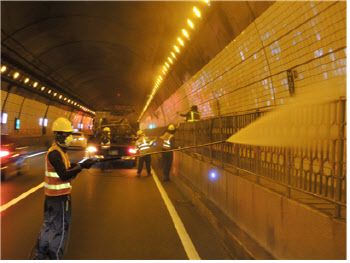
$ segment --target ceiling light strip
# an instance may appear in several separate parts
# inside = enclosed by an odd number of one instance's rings
[[[39,82],[35,81],[31,81],[31,77],[26,77],[26,75],[30,75],[19,71],[12,67],[8,65],[2,65],[1,68],[1,74],[5,77],[11,77],[17,82],[25,84],[30,86],[35,89],[39,86]],[[77,103],[70,99],[68,99],[68,100],[68,104],[71,100],[71,104],[73,104],[78,108],[82,109],[84,111],[92,114],[95,115],[95,111],[92,110]],[[48,95],[49,94],[59,100],[63,99],[63,95],[59,94],[59,93],[52,89],[48,89],[47,94]],[[43,92],[46,88],[45,86],[41,86],[40,88],[40,92]],[[67,97],[65,97],[64,100],[65,102],[67,99]]]
[[[158,79],[157,79],[153,89],[151,93],[148,97],[148,99],[145,106],[142,111],[139,117],[138,122],[140,121],[143,115],[147,109],[161,83],[162,79],[160,75]],[[169,68],[170,70],[170,65],[166,62],[165,61],[165,66],[163,66],[161,70],[164,76],[166,74]],[[195,6],[194,8],[193,6],[193,11],[196,17],[200,19],[201,15],[200,10]],[[194,24],[189,18],[187,21],[188,26],[192,29],[194,29]],[[182,29],[182,34],[188,39],[189,39],[189,35],[187,31],[184,29]],[[177,39],[181,46],[185,46],[183,40],[179,37]],[[180,50],[178,46],[174,45],[173,47],[176,52],[180,54]],[[176,57],[174,52],[170,52],[173,58],[176,60]],[[173,60],[169,57],[168,56],[168,61],[172,64],[173,64]],[[204,0],[204,2],[210,6],[209,0]]]

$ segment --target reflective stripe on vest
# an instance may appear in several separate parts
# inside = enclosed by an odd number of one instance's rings
[[[44,185],[45,194],[49,196],[57,196],[61,195],[70,194],[71,192],[71,187],[70,180],[68,181],[62,181],[59,176],[56,172],[54,168],[51,164],[48,159],[48,155],[51,151],[56,150],[60,153],[66,169],[69,169],[70,165],[69,159],[68,158],[68,154],[63,152],[61,148],[60,148],[55,142],[49,150],[48,151],[45,160],[46,160],[45,167],[45,187]]]
[[[174,135],[169,133],[166,133],[164,137],[163,148],[163,149],[168,150],[166,149],[171,149],[171,146],[170,141],[173,136],[174,138]]]
[[[49,189],[59,190],[69,188],[69,190],[71,186],[70,183],[68,183],[57,185],[50,185],[46,183],[45,182],[45,187]]]
[[[143,151],[150,149],[149,143],[147,143],[145,138],[142,138],[142,141],[140,141],[141,137],[136,143],[136,145],[138,148],[138,149],[140,152]]]
[[[101,142],[101,148],[104,149],[109,149],[110,147],[110,141],[109,141],[105,143]]]
[[[54,177],[59,178],[58,174],[55,172],[51,172],[45,171],[45,176],[52,177]]]
[[[191,114],[191,119],[188,119],[188,123],[189,122],[199,121],[200,117],[200,114],[197,112],[190,111],[192,112],[190,112]]]

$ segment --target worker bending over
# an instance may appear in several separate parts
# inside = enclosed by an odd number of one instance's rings
[[[72,134],[73,130],[70,122],[68,119],[60,117],[53,124],[52,129],[55,134],[55,141],[47,153],[45,160],[45,183],[44,190],[45,194],[44,213],[44,222],[37,240],[36,246],[35,259],[61,259],[63,255],[63,250],[71,220],[71,182],[83,168],[89,169],[96,161],[88,159],[79,164],[70,163],[67,152],[69,146],[73,140]]]
[[[137,147],[139,154],[144,154],[149,153],[150,147],[151,146],[153,142],[150,142],[149,138],[145,136],[145,135],[140,129],[137,133],[138,138],[135,143],[136,148]],[[141,173],[143,168],[143,164],[145,163],[148,176],[151,176],[151,155],[145,155],[139,157],[139,161],[137,175],[139,178],[141,175]]]

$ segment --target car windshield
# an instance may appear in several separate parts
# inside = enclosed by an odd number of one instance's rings
[[[82,133],[72,133],[73,136],[82,136]]]

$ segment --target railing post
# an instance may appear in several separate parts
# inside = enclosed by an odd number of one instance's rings
[[[197,123],[193,122],[190,124],[192,125],[193,135],[193,145],[196,146],[196,124]]]
[[[203,144],[204,144],[204,126],[203,121],[199,121],[200,129],[200,145]],[[199,152],[201,156],[204,156],[205,151],[203,150],[205,150],[204,147],[200,147],[202,148],[199,148]]]
[[[210,124],[210,141],[212,144],[213,140],[213,131],[212,133],[213,127],[213,119],[211,119]],[[212,147],[214,146],[210,145],[210,164],[214,163],[213,162],[213,152]]]
[[[286,149],[285,167],[285,171],[287,176],[287,184],[288,184],[286,196],[289,198],[291,197],[291,187],[290,189],[291,181],[291,150],[288,146]]]
[[[259,146],[254,146],[255,158],[256,158],[255,163],[256,167],[256,171],[255,171],[257,176],[257,180],[256,181],[258,185],[260,182],[260,176],[259,171],[260,173],[259,164],[260,148]]]
[[[340,97],[339,104],[339,116],[338,123],[339,127],[338,132],[338,155],[337,184],[336,188],[335,197],[336,201],[341,201],[342,199],[342,185],[343,165],[343,161],[344,155],[343,157],[344,145],[344,136],[345,114],[345,99],[341,98]],[[335,204],[335,217],[340,217],[341,215],[341,208],[339,204]]]
[[[234,153],[235,163],[237,170],[237,175],[238,173],[238,144],[234,143]],[[234,122],[235,126],[234,129],[234,133],[237,133],[238,131],[238,117],[236,114],[234,117]]]
[[[220,145],[221,155],[220,153],[221,163],[221,168],[224,168],[224,153],[223,149],[224,147],[224,143],[221,143]],[[223,117],[220,117],[220,140],[222,141],[224,137],[223,132]]]

